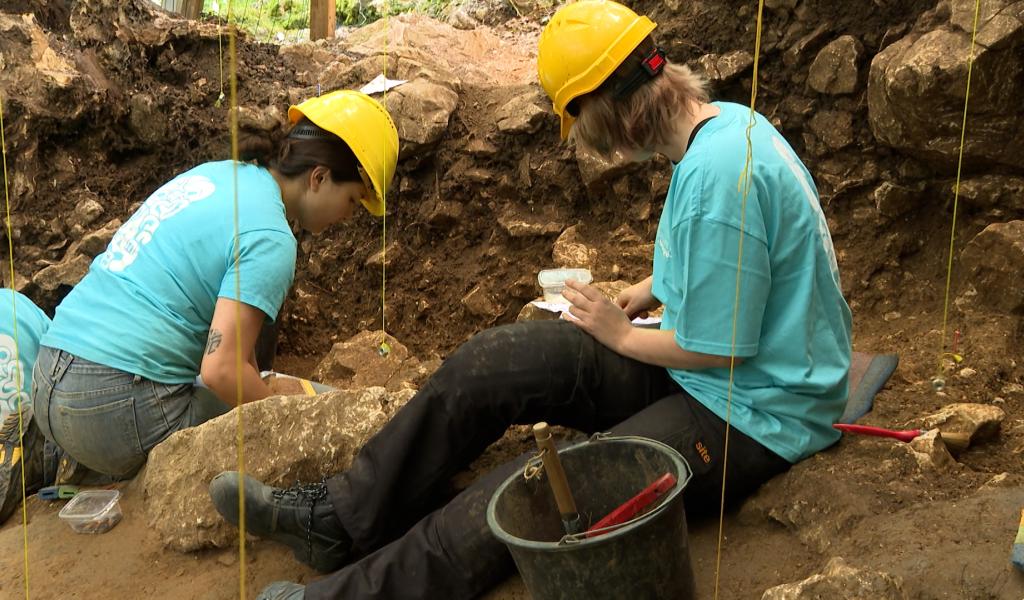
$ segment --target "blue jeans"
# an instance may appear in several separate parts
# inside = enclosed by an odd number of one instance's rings
[[[117,479],[132,478],[144,464],[150,450],[176,431],[197,425],[229,410],[212,393],[189,384],[163,384],[129,373],[89,361],[60,350],[41,346],[33,372],[33,412],[42,433],[80,464],[98,473]]]

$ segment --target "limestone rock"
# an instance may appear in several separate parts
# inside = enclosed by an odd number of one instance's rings
[[[93,258],[103,252],[110,242],[122,224],[121,220],[115,218],[110,221],[101,228],[87,234],[78,242],[72,245],[69,249],[69,253],[77,252],[88,257]]]
[[[888,181],[883,181],[873,193],[876,209],[880,215],[891,218],[899,217],[920,205],[924,194],[924,185],[910,187],[901,185]]]
[[[157,145],[167,140],[172,133],[166,112],[152,96],[144,93],[138,93],[132,95],[129,101],[129,124],[131,129],[139,139],[148,144]]]
[[[938,29],[921,35],[911,34],[882,50],[872,60],[868,81],[869,120],[874,135],[880,142],[944,166],[955,165],[959,149],[968,55],[970,51],[970,34],[956,29]],[[1021,92],[1021,75],[1024,71],[1024,23],[1015,20],[1014,42],[1005,47],[977,47],[971,89],[971,118],[964,149],[965,155],[977,161],[986,160],[1019,168],[1024,167],[1024,109],[1019,100]]]
[[[455,111],[458,103],[458,94],[449,87],[425,80],[414,80],[389,92],[387,96],[387,108],[395,122],[400,138],[400,154],[403,158],[414,157],[428,153],[443,136],[448,127],[451,114]]]
[[[1024,308],[1024,220],[989,225],[966,245],[961,256],[965,279],[971,282],[977,291],[977,303],[991,310],[1008,314],[1020,313]]]
[[[987,0],[980,3],[978,18],[978,28],[976,42],[982,46],[993,49],[998,49],[1013,43],[1015,36],[1019,44],[1019,34],[1024,17],[1024,5],[1018,0]],[[951,23],[962,31],[968,34],[972,31],[976,4],[973,0],[951,0]]]
[[[362,445],[386,423],[413,395],[412,390],[390,393],[381,387],[336,391],[316,396],[273,397],[244,405],[242,411],[245,427],[246,472],[270,485],[287,486],[297,481],[316,481],[346,469]],[[166,547],[185,552],[212,547],[225,547],[236,543],[238,531],[223,520],[213,506],[208,493],[209,482],[221,471],[237,469],[236,442],[237,413],[233,410],[202,425],[177,432],[153,449],[142,476],[148,522]]]
[[[714,54],[705,54],[698,59],[698,64],[710,81],[716,83],[728,83],[736,79],[752,67],[754,62],[752,54],[745,50],[737,50],[722,55]]]
[[[921,419],[922,426],[928,428],[938,428],[944,432],[960,433],[969,435],[972,443],[992,438],[997,434],[1005,417],[1005,411],[993,405],[970,403],[958,403],[946,406],[939,412]]]
[[[76,226],[82,227],[86,227],[92,224],[104,213],[104,206],[98,202],[95,194],[87,192],[83,194],[83,199],[76,204],[75,208],[66,220],[67,225],[72,228]]]
[[[498,216],[498,222],[508,233],[513,238],[531,237],[553,235],[561,232],[564,228],[564,223],[550,220],[538,215],[521,215],[510,211]]]
[[[852,116],[849,112],[841,111],[824,110],[817,113],[810,120],[809,127],[816,137],[823,142],[829,150],[839,150],[853,143],[853,135]]]
[[[582,181],[592,193],[600,190],[605,184],[626,174],[635,168],[635,164],[627,161],[618,156],[608,159],[601,156],[597,153],[581,144],[576,144],[576,159]]]
[[[928,470],[939,469],[948,469],[954,466],[955,461],[946,444],[941,438],[941,432],[937,429],[931,429],[909,443],[909,447],[914,457],[918,462],[922,469]]]
[[[781,585],[769,589],[762,595],[762,600],[860,600],[864,599],[879,600],[907,600],[907,596],[902,587],[902,581],[898,578],[883,572],[855,568],[849,565],[840,556],[830,560],[823,571],[800,582]]]
[[[798,40],[784,52],[783,57],[784,65],[792,67],[799,63],[803,59],[804,54],[824,41],[829,29],[827,24],[823,23],[818,25],[815,29]]]
[[[388,244],[385,248],[378,251],[366,259],[365,266],[373,268],[379,268],[384,265],[390,268],[395,261],[400,259],[403,253],[403,246],[396,240]]]
[[[552,258],[557,267],[572,267],[591,268],[597,263],[598,251],[586,245],[581,241],[576,226],[571,226],[564,231],[555,242],[552,253]]]
[[[852,93],[857,90],[859,66],[864,50],[859,40],[850,35],[843,35],[825,46],[818,54],[810,66],[807,82],[810,87],[819,93],[835,95]]]
[[[480,285],[477,285],[462,299],[461,303],[472,314],[494,320],[504,312],[504,308]]]
[[[75,286],[83,278],[88,271],[91,261],[90,257],[80,254],[74,254],[60,263],[46,267],[38,272],[33,278],[33,282],[45,291],[54,291],[61,285]]]
[[[363,331],[344,342],[336,343],[313,371],[313,379],[340,389],[358,389],[377,386],[384,387],[390,391],[415,388],[428,374],[418,359],[410,354],[409,350],[400,342],[389,334],[384,336],[391,350],[385,357],[380,354],[381,333],[377,331]]]
[[[541,127],[547,113],[545,109],[538,104],[539,100],[538,93],[530,92],[513,98],[500,108],[494,117],[497,123],[498,130],[503,133],[512,134],[527,134],[536,133]]]
[[[1020,177],[997,175],[985,175],[960,181],[960,200],[980,208],[994,207],[1018,211],[1024,210],[1024,177]],[[950,195],[955,192],[955,181],[950,187]]]

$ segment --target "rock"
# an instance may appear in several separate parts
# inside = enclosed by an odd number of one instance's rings
[[[921,205],[924,198],[925,187],[923,183],[913,187],[904,186],[884,180],[875,190],[873,194],[876,209],[880,215],[891,218],[895,218],[903,215]]]
[[[495,156],[499,153],[499,148],[493,144],[486,140],[478,138],[474,138],[467,143],[464,149],[467,154],[479,158],[491,158]]]
[[[516,319],[517,322],[522,321],[554,320],[560,318],[560,313],[558,313],[540,308],[535,305],[532,302],[525,305],[521,310]]]
[[[83,278],[88,271],[91,261],[90,257],[80,254],[74,254],[60,263],[41,269],[33,278],[33,282],[43,290],[52,292],[62,285],[74,286]]]
[[[827,24],[821,23],[814,30],[798,40],[783,53],[783,61],[786,66],[792,67],[799,63],[802,59],[804,54],[810,49],[816,46],[823,41],[828,32],[829,28]]]
[[[941,432],[937,429],[931,429],[913,440],[907,445],[922,469],[931,470],[945,470],[954,466],[956,462],[946,444],[941,438]]]
[[[313,371],[312,379],[342,389],[358,389],[379,386],[391,391],[414,388],[429,375],[416,357],[412,356],[406,347],[391,335],[385,335],[385,339],[391,350],[385,357],[380,354],[381,333],[377,331],[363,331],[344,342],[336,343]]]
[[[86,196],[76,204],[75,208],[67,218],[66,222],[69,227],[87,227],[95,222],[104,213],[104,206],[97,201],[97,195],[87,192],[82,195]]]
[[[242,406],[245,429],[247,472],[271,486],[287,486],[297,481],[316,481],[346,469],[362,445],[386,423],[414,394],[411,390],[390,393],[380,386],[366,389],[334,391],[311,398],[306,396],[273,397]],[[211,547],[226,547],[237,542],[238,530],[224,521],[214,509],[208,493],[209,482],[221,471],[237,469],[236,446],[237,413],[233,410],[202,425],[177,432],[152,450],[142,476],[148,522],[165,546],[185,553]]]
[[[868,81],[868,103],[870,124],[875,137],[882,143],[912,153],[918,157],[946,167],[955,165],[959,150],[968,56],[970,51],[970,34],[956,29],[938,29],[921,35],[911,34],[882,50],[872,60]],[[1019,82],[1024,68],[1024,53],[1020,49],[1019,45],[999,49],[977,46],[973,69],[969,120],[964,152],[969,159],[979,162],[986,160],[1019,168],[1024,167],[1024,109],[1019,100],[1020,86],[1006,82]],[[1014,39],[1024,38],[1024,23],[1017,21]]]
[[[93,258],[104,251],[122,224],[121,220],[115,218],[110,221],[101,228],[87,234],[78,242],[70,247],[68,252],[77,252],[88,257]]]
[[[508,233],[511,237],[516,238],[544,236],[560,233],[565,227],[564,223],[553,221],[534,215],[522,216],[510,211],[498,216],[498,222]]]
[[[771,10],[777,10],[781,8],[789,9],[793,9],[797,4],[798,0],[765,0],[765,7]]]
[[[390,91],[387,95],[387,108],[395,122],[400,138],[400,154],[403,158],[420,156],[429,152],[443,136],[448,127],[451,114],[455,111],[458,103],[458,94],[449,87],[421,79],[412,81]]]
[[[977,44],[992,49],[1000,49],[1011,43],[1014,37],[1021,29],[1021,24],[1024,20],[1024,6],[1017,0],[986,0],[980,4],[978,17]],[[950,22],[966,34],[970,34],[974,26],[975,0],[952,0]]]
[[[840,557],[835,557],[829,561],[822,573],[814,575],[800,582],[781,585],[769,589],[762,595],[762,600],[860,600],[864,599],[879,600],[907,600],[907,596],[903,589],[901,580],[887,573],[865,569],[858,569],[849,565]]]
[[[834,95],[853,93],[857,90],[859,66],[864,50],[863,46],[858,39],[850,35],[843,35],[825,46],[818,54],[811,65],[808,74],[807,83],[811,88],[820,93]]]
[[[616,156],[611,159],[606,159],[582,144],[576,144],[576,159],[582,181],[592,193],[600,192],[607,182],[617,179],[636,168],[635,164]]]
[[[998,407],[984,404],[970,403],[959,403],[946,406],[937,413],[920,419],[923,428],[939,428],[941,431],[968,435],[971,443],[975,443],[987,440],[996,436],[1005,417],[1005,412]]]
[[[850,145],[853,141],[852,115],[848,112],[840,111],[823,110],[814,114],[809,123],[810,131],[831,150],[838,150]]]
[[[1024,177],[1020,177],[997,175],[986,175],[960,181],[959,199],[972,206],[983,208],[996,207],[1016,211],[1024,211]],[[950,185],[950,194],[955,193],[955,182]]]
[[[238,110],[238,125],[240,129],[246,129],[270,133],[283,126],[287,122],[287,118],[282,109],[276,105],[264,107],[240,106]]]
[[[536,92],[530,92],[513,98],[498,110],[494,117],[497,122],[498,130],[503,133],[512,134],[530,134],[535,133],[540,129],[547,114],[546,110],[537,104],[540,100]]]
[[[386,266],[390,268],[394,262],[400,258],[402,254],[402,247],[397,240],[394,240],[383,249],[375,253],[366,259],[364,265],[367,267],[378,268],[385,264],[386,258]]]
[[[591,268],[597,263],[598,251],[582,243],[575,225],[566,229],[555,242],[552,253],[553,263],[558,267],[572,267]]]
[[[138,138],[147,144],[156,145],[166,141],[171,133],[168,119],[164,108],[160,106],[152,96],[144,93],[137,93],[132,95],[129,101],[129,126]]]
[[[751,53],[745,50],[738,50],[721,55],[715,54],[705,54],[698,59],[697,63],[704,72],[707,79],[714,83],[723,84],[733,81],[753,66],[754,59]]]
[[[1007,314],[1018,314],[1024,310],[1024,220],[989,225],[965,246],[960,259],[964,272],[963,277],[972,284],[977,291],[976,302],[987,309]]]
[[[462,305],[471,313],[478,316],[488,318],[492,320],[496,319],[504,312],[504,308],[497,303],[487,292],[482,286],[476,285],[461,301]]]

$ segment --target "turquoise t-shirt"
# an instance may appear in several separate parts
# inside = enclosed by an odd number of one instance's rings
[[[192,383],[198,374],[217,298],[236,299],[235,274],[233,169],[231,160],[203,164],[176,177],[153,193],[115,235],[107,249],[94,260],[86,276],[57,308],[52,326],[41,344],[60,349],[82,358],[165,383]],[[275,319],[294,277],[297,242],[289,227],[278,185],[267,170],[251,164],[239,164],[238,173],[240,300]]]
[[[0,288],[0,420],[15,411],[22,400],[30,399],[33,367],[39,351],[40,339],[46,332],[50,324],[50,318],[27,297],[13,290],[6,288]],[[15,338],[17,333],[17,360]],[[14,326],[17,322],[17,332]],[[18,379],[20,375],[20,389]]]
[[[731,420],[733,426],[790,462],[798,461],[834,443],[840,436],[831,426],[842,413],[847,396],[851,346],[851,312],[841,293],[839,274],[831,238],[812,177],[786,141],[768,121],[758,114],[752,131],[752,179],[742,230],[740,177],[744,167],[749,108],[730,103],[714,103],[722,111],[701,129],[674,172],[657,234],[653,276],[653,294],[666,305],[662,329],[674,330],[677,343],[685,350],[723,356],[731,355],[739,241],[743,240],[740,296],[734,353],[745,361],[735,368]],[[698,370],[669,370],[672,377],[687,391],[721,418],[726,419],[729,368]]]

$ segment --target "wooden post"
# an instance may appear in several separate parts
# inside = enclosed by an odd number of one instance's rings
[[[335,37],[336,17],[336,0],[311,0],[310,9],[310,39],[314,41],[325,38],[330,39]]]
[[[203,5],[204,4],[203,0],[181,0],[180,5],[180,14],[186,18],[193,19],[199,19],[201,16]]]

